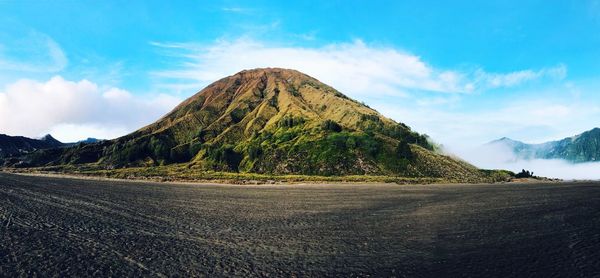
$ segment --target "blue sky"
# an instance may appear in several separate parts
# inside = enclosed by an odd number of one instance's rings
[[[0,1],[0,133],[33,137],[51,133],[61,140],[68,141],[90,137],[111,138],[123,135],[155,120],[182,100],[219,78],[247,68],[270,66],[296,68],[377,109],[385,115],[430,135],[437,141],[457,151],[504,136],[531,142],[538,142],[570,136],[600,125],[600,46],[600,1],[412,1],[244,1]]]

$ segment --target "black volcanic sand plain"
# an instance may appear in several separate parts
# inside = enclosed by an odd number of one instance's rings
[[[600,183],[584,183],[464,185],[287,185],[249,186],[172,184],[123,181],[105,181],[18,175],[0,173],[0,275],[5,276],[180,276],[299,276],[494,277],[592,277],[600,274]]]

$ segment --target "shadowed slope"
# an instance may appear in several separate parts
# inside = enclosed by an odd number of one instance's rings
[[[63,146],[64,144],[60,142],[48,134],[40,139],[35,139],[19,136],[11,136],[3,134],[0,134],[0,159],[10,156],[25,154],[40,149],[54,148]]]

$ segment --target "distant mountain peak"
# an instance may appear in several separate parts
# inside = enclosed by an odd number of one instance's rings
[[[507,137],[503,137],[501,138],[490,142],[505,141],[516,141],[512,139]]]
[[[54,138],[51,134],[48,134],[44,135],[44,136],[40,138],[40,140],[49,141],[58,141],[58,140]]]
[[[33,152],[37,150],[55,148],[65,146],[63,144],[49,135],[47,135],[39,139],[34,139],[21,136],[12,136],[0,134],[0,166],[2,163],[2,158],[10,156],[17,156]]]
[[[597,135],[600,134],[600,128],[596,127],[597,128],[594,128],[590,130],[584,132],[580,134],[579,133],[579,137],[581,135],[593,134]]]
[[[512,152],[520,158],[529,159],[564,159],[573,162],[583,162],[596,161],[600,160],[600,128],[595,128],[564,139],[537,144],[529,144],[513,140],[505,137],[491,142],[488,144],[500,144],[509,147]]]
[[[63,145],[63,143],[54,138],[52,135],[48,134],[47,134],[40,138],[40,140],[48,143],[48,144],[53,146],[56,147]]]
[[[506,137],[503,137],[489,142],[485,145],[496,144],[512,144],[510,145],[519,144],[524,144],[523,142]]]

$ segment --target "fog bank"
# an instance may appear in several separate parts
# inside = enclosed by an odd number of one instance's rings
[[[491,145],[486,145],[477,147],[447,148],[448,153],[454,154],[478,167],[486,169],[503,169],[515,172],[519,172],[523,169],[531,171],[537,176],[541,176],[551,178],[558,178],[567,180],[578,179],[585,179],[600,180],[600,162],[576,163],[572,163],[568,161],[559,159],[522,159],[515,156],[507,146]]]

